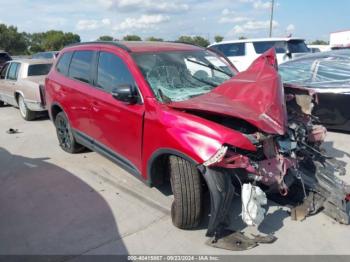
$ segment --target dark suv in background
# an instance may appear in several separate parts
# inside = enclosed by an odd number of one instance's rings
[[[1,70],[5,63],[12,60],[11,56],[6,52],[2,51],[0,51],[0,70]]]

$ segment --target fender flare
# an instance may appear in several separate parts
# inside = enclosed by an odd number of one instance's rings
[[[49,116],[51,120],[51,121],[55,121],[53,120],[52,111],[53,107],[56,106],[60,108],[64,113],[65,111],[61,105],[62,104],[60,104],[57,102],[53,102],[48,110]]]
[[[153,165],[158,158],[159,157],[163,155],[174,155],[182,158],[197,166],[200,164],[192,158],[186,154],[178,150],[170,148],[161,148],[154,151],[149,159],[148,158],[147,165],[147,176],[149,181],[149,185],[152,186],[154,185],[154,175],[152,175],[152,169]]]

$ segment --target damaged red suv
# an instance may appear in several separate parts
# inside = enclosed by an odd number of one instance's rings
[[[257,59],[247,71],[238,73],[231,63],[215,51],[181,43],[133,42],[93,42],[69,46],[62,50],[56,63],[46,80],[46,96],[50,117],[56,126],[59,143],[62,149],[70,153],[76,153],[87,147],[108,157],[149,185],[155,186],[170,182],[174,197],[171,214],[173,222],[179,228],[188,229],[196,227],[200,223],[203,207],[203,192],[208,188],[211,198],[211,212],[207,235],[215,237],[213,243],[227,236],[231,203],[235,192],[240,194],[242,184],[250,183],[259,187],[272,196],[279,195],[290,200],[293,204],[292,214],[297,218],[304,217],[322,211],[344,224],[349,224],[349,187],[337,178],[336,174],[343,171],[334,160],[328,158],[320,147],[326,135],[325,128],[314,123],[311,111],[315,99],[310,91],[292,86],[283,87],[277,69],[275,54],[272,49]]]

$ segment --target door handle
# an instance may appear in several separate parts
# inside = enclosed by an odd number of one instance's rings
[[[100,111],[100,103],[96,101],[94,101],[91,103],[92,109],[95,113],[96,112]]]

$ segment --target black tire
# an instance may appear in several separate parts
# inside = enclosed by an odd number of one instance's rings
[[[176,156],[170,156],[170,180],[174,198],[171,208],[171,215],[173,224],[177,227],[183,229],[192,229],[198,226],[201,220],[202,208],[202,186],[200,174],[195,165],[184,159]]]
[[[0,107],[4,107],[5,105],[5,103],[4,102],[0,100]]]
[[[37,115],[36,116],[36,112],[29,110],[25,103],[24,99],[22,95],[19,95],[17,99],[18,104],[20,112],[20,114],[24,120],[29,121],[31,121],[35,119]]]
[[[65,114],[64,112],[59,112],[61,113],[58,113],[55,119],[55,123],[56,131],[59,142],[60,147],[65,151],[72,154],[81,152],[84,148],[83,146],[76,142],[76,140],[72,132],[68,119]]]

